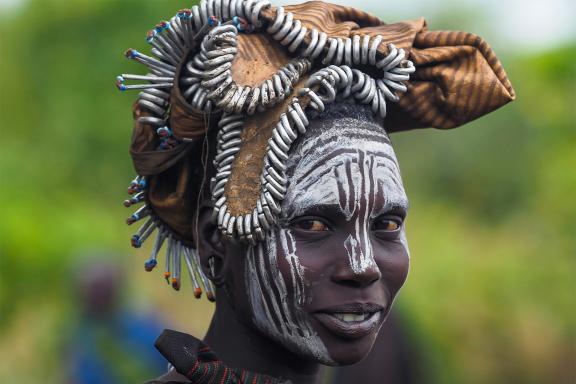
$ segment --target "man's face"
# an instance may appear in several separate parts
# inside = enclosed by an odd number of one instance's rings
[[[397,293],[407,277],[409,256],[403,223],[408,203],[401,179],[396,158],[387,136],[380,128],[355,118],[313,122],[305,140],[291,152],[288,167],[289,185],[282,207],[280,225],[271,231],[265,242],[248,248],[243,259],[244,285],[251,316],[250,322],[260,331],[293,352],[330,365],[354,364],[368,354]]]

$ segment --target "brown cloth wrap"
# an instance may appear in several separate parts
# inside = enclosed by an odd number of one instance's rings
[[[375,17],[353,8],[315,1],[284,8],[305,25],[326,33],[331,37],[351,37],[355,35],[381,35],[386,43],[392,43],[406,51],[416,70],[407,85],[409,90],[401,96],[399,103],[390,103],[385,125],[388,132],[430,127],[444,129],[455,128],[490,112],[513,100],[515,93],[503,67],[490,47],[483,39],[471,33],[452,31],[428,31],[425,19],[420,19],[387,24]],[[150,176],[148,200],[154,211],[174,232],[179,239],[190,241],[198,186],[202,181],[191,177],[190,144],[184,143],[169,151],[155,151],[157,140],[153,127],[136,122],[130,150],[136,171],[141,175]],[[239,35],[239,51],[233,64],[233,78],[241,85],[257,85],[290,60],[284,47],[263,33]],[[200,138],[217,119],[216,114],[208,116],[191,108],[182,97],[177,85],[172,91],[170,124],[175,136],[185,140]],[[259,175],[269,134],[262,134],[257,144],[250,144],[251,151],[243,154],[255,159],[249,164],[242,160],[243,150],[238,154],[233,169],[240,164],[244,169],[234,174],[252,174],[254,177],[245,177],[242,184],[249,185],[253,195],[259,188]],[[230,194],[232,188],[246,195],[247,190],[231,177],[227,190],[227,199],[235,199]],[[261,15],[264,20],[273,21],[277,8],[272,7],[262,11]],[[254,124],[249,122],[243,140],[254,139]],[[238,204],[237,211],[245,211],[251,204],[245,201]],[[145,113],[135,105],[134,112],[135,117]],[[274,109],[265,115],[278,115],[283,111]],[[265,131],[270,131],[268,124],[258,124]],[[381,44],[379,50],[386,54],[386,44]],[[312,72],[323,66],[317,61]],[[254,153],[254,148],[260,148],[261,153]],[[252,202],[257,196],[248,196]],[[304,39],[309,42],[310,33]],[[258,119],[258,114],[250,120]]]

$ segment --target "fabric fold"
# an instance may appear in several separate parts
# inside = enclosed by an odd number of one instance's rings
[[[266,29],[275,22],[279,7],[263,7],[259,16],[264,25],[252,33],[238,33],[237,52],[230,68],[231,77],[241,89],[272,81],[271,77],[299,55],[312,40],[311,28],[332,38],[373,40],[377,35],[383,38],[376,48],[380,56],[387,56],[391,44],[406,51],[406,56],[416,68],[406,85],[407,89],[397,102],[389,102],[383,129],[391,133],[420,128],[452,129],[484,115],[515,99],[515,92],[500,62],[488,44],[477,35],[456,31],[429,31],[426,21],[422,18],[387,24],[376,17],[354,8],[316,1],[284,7],[285,12],[291,12],[308,30],[303,33],[303,46],[293,52],[266,33]],[[180,79],[197,43],[193,42],[183,61],[178,63],[173,86],[170,92],[166,121],[179,144],[169,149],[157,150],[159,141],[155,126],[137,122],[140,117],[150,114],[136,104],[133,109],[135,122],[130,152],[134,166],[139,175],[148,177],[147,202],[155,214],[183,241],[191,242],[200,184],[204,182],[203,165],[199,152],[210,146],[203,143],[209,130],[216,130],[222,112],[217,107],[208,112],[192,107],[183,95]],[[267,109],[261,108],[253,115],[246,118],[246,130],[241,136],[242,144],[231,170],[230,182],[226,184],[226,195],[234,213],[243,214],[251,211],[259,194],[262,168],[273,126],[287,107],[286,102],[280,102]],[[310,61],[311,65],[303,77],[328,66],[321,55]],[[362,64],[357,67],[378,80],[382,70]],[[299,83],[284,100],[291,100],[303,85]]]

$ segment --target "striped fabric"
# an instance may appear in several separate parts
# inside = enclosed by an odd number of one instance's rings
[[[313,1],[302,4],[284,7],[308,28],[314,28],[326,33],[331,37],[373,36],[381,35],[384,39],[378,50],[387,55],[387,43],[392,43],[408,52],[408,58],[416,65],[416,70],[408,84],[408,90],[397,104],[391,106],[386,122],[386,130],[391,132],[430,127],[445,129],[457,127],[492,111],[515,99],[515,92],[501,64],[491,48],[481,37],[470,33],[455,31],[429,31],[426,22],[423,18],[387,24],[375,17],[357,9],[318,1]],[[290,57],[282,46],[265,33],[239,35],[238,53],[232,68],[233,77],[238,84],[254,86],[271,77],[273,73],[289,61]],[[203,136],[207,128],[206,116],[186,105],[177,86],[172,95],[170,120],[172,129],[177,137],[193,139]],[[276,6],[262,11],[262,18],[270,23],[275,20]],[[308,32],[304,41],[310,42],[312,32]],[[318,69],[323,65],[316,63]]]
[[[417,68],[408,85],[409,90],[401,98],[397,106],[393,106],[385,124],[387,131],[392,132],[416,128],[430,127],[447,129],[454,128],[490,112],[515,99],[515,92],[500,62],[491,48],[481,37],[470,33],[455,31],[428,31],[427,25],[424,19],[420,19],[388,24],[371,15],[353,8],[316,1],[286,7],[286,11],[291,11],[307,28],[315,28],[333,37],[350,37],[356,35],[381,35],[386,43],[391,43],[409,52],[409,58]],[[275,8],[269,8],[264,14],[270,21],[274,20],[276,12]],[[386,53],[386,44],[381,44],[379,51]],[[308,32],[307,41],[311,38]]]
[[[198,359],[193,367],[186,373],[186,377],[190,379],[192,383],[205,384],[269,384],[280,383],[283,382],[267,376],[238,369],[232,369],[227,367],[220,361],[216,357],[206,345],[198,350]]]

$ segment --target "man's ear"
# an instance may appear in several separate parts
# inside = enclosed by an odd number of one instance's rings
[[[197,225],[197,237],[195,240],[202,269],[205,275],[217,286],[221,286],[224,282],[225,270],[224,272],[225,260],[225,248],[222,234],[218,227],[212,220],[213,208],[208,204],[202,204],[200,208]]]

